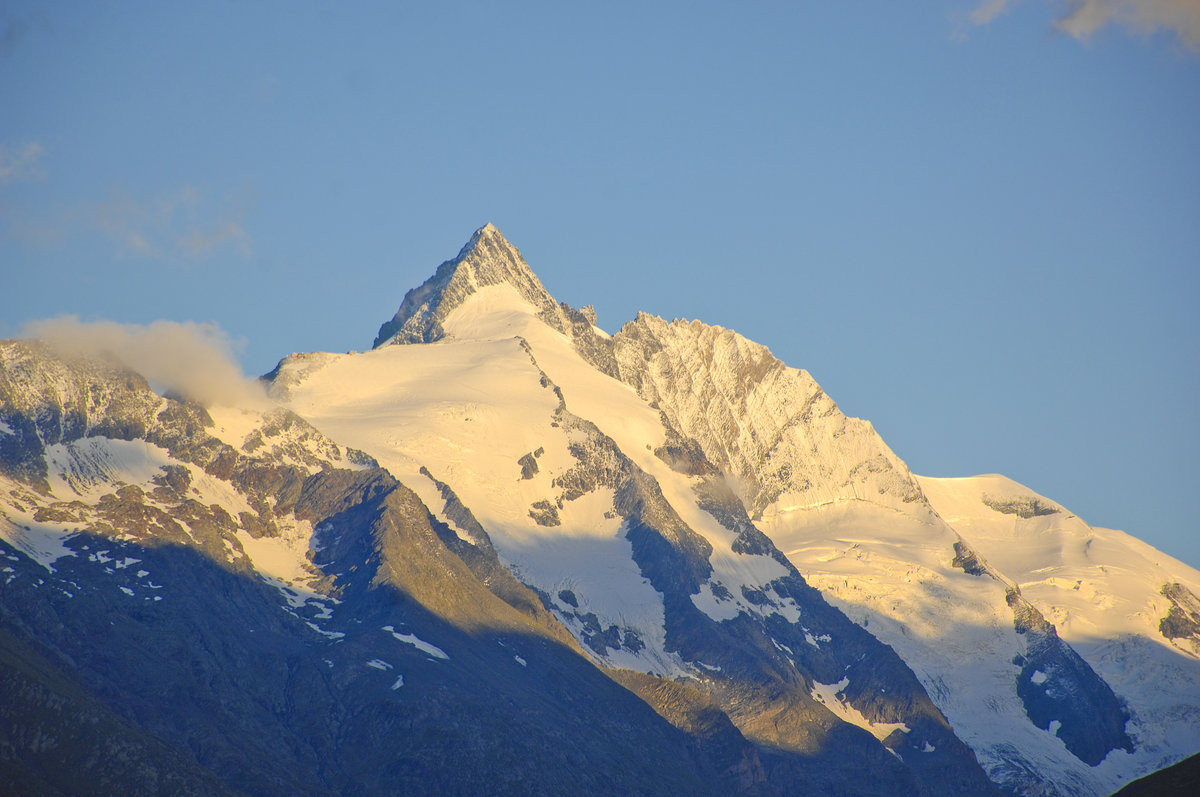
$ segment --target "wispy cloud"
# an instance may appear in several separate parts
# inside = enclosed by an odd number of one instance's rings
[[[41,143],[36,141],[28,141],[15,146],[10,146],[0,143],[0,186],[11,182],[40,180],[45,178],[44,172],[39,168],[38,163],[45,153],[45,149]]]
[[[252,239],[244,225],[244,216],[250,203],[247,189],[232,193],[219,202],[206,201],[192,186],[140,201],[118,187],[113,189],[108,198],[93,205],[88,215],[91,225],[105,235],[115,244],[117,257],[136,257],[173,262],[195,262],[210,256],[217,250],[228,249],[244,257],[252,255]]]
[[[107,320],[84,322],[74,315],[30,322],[24,326],[23,336],[41,339],[53,348],[70,356],[112,359],[141,374],[157,388],[172,391],[208,406],[213,405],[262,407],[270,403],[260,383],[245,376],[233,355],[234,345],[226,333],[215,323],[157,321],[148,325],[122,324]]]
[[[1065,5],[1065,11],[1059,15],[1055,23],[1056,28],[1080,40],[1085,40],[1109,23],[1113,23],[1138,34],[1150,34],[1162,31],[1173,32],[1188,49],[1200,50],[1200,0],[1066,0],[1055,5]],[[969,16],[975,25],[986,25],[1021,0],[983,0]]]
[[[970,14],[970,21],[977,25],[983,25],[989,23],[1017,1],[1018,0],[986,0]]]

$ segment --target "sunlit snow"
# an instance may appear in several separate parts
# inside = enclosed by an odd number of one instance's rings
[[[841,695],[849,684],[849,679],[845,678],[834,684],[822,684],[814,682],[812,694],[815,699],[844,721],[862,728],[868,731],[881,741],[897,730],[907,734],[911,730],[905,723],[872,723],[859,711],[851,706]]]
[[[428,655],[438,659],[448,660],[449,656],[441,649],[411,634],[403,634],[396,631],[392,625],[382,626],[382,630],[389,632],[396,639],[407,644],[415,647]]]

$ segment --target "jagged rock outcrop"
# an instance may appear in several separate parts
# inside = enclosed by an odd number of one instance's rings
[[[606,373],[614,376],[617,370],[607,343],[595,330],[596,314],[590,306],[577,310],[554,300],[514,246],[508,242],[496,227],[489,223],[475,232],[456,258],[442,263],[431,278],[420,286],[408,291],[394,317],[381,326],[373,344],[374,348],[390,344],[429,343],[443,339],[447,335],[442,322],[469,297],[483,288],[504,284],[512,286],[534,308],[538,318],[550,327],[566,336],[585,360]]]
[[[1184,646],[1200,656],[1200,599],[1185,586],[1178,583],[1163,584],[1161,594],[1171,602],[1167,615],[1160,620],[1159,629],[1163,636],[1178,645]]]
[[[749,513],[757,518],[767,506],[779,502],[807,507],[852,498],[902,504],[921,500],[921,490],[902,461],[894,455],[867,422],[846,417],[807,372],[786,367],[765,348],[731,331],[693,321],[666,321],[642,312],[612,337],[621,379],[632,385],[647,402],[661,410],[671,425],[683,435],[697,441],[710,461],[731,477]]]

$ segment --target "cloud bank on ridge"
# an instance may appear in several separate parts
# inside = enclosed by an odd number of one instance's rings
[[[161,320],[148,325],[124,324],[105,320],[85,322],[73,315],[30,322],[23,329],[23,336],[37,338],[64,354],[92,358],[111,358],[142,375],[159,389],[175,392],[206,405],[245,406],[262,407],[269,402],[264,389],[257,381],[246,378],[233,355],[233,346],[227,334],[214,323],[177,322]]]

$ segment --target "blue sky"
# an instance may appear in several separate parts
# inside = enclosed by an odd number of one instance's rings
[[[847,413],[869,419],[913,470],[927,475],[1005,474],[1064,504],[1093,524],[1125,529],[1195,566],[1200,564],[1200,420],[1200,10],[1194,0],[931,0],[919,4],[790,2],[514,3],[31,3],[9,0],[0,16],[0,337],[17,336],[31,320],[65,315],[146,325],[157,320],[214,322],[236,342],[244,370],[261,374],[292,351],[365,349],[402,299],[485,222],[497,223],[559,300],[596,306],[601,326],[613,332],[639,311],[730,326],[814,375]]]

